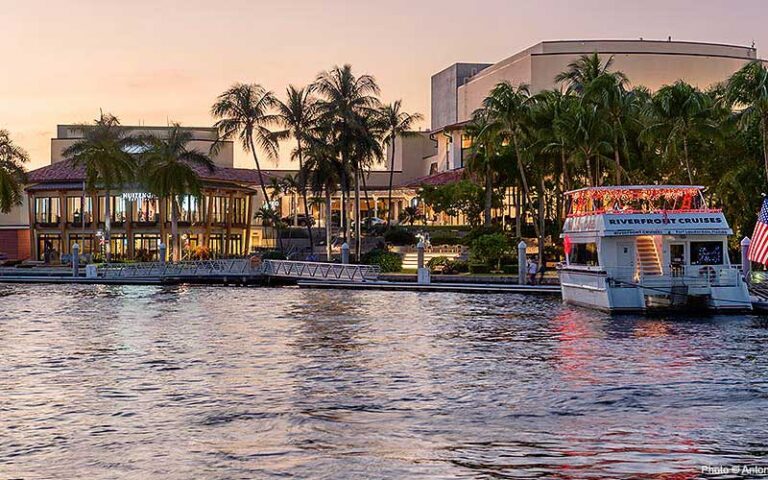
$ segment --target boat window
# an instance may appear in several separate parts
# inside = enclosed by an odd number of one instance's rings
[[[691,242],[690,246],[691,248],[691,259],[690,263],[693,265],[723,265],[723,242]]]
[[[575,243],[569,256],[569,263],[572,265],[580,265],[595,266],[599,265],[597,249],[597,244],[593,242],[591,243]]]

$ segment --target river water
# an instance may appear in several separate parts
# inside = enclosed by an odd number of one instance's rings
[[[0,285],[0,478],[110,479],[369,478],[694,478],[705,465],[764,465],[768,460],[768,324],[761,317],[653,318],[607,315],[561,305],[558,299],[532,296],[207,287]]]

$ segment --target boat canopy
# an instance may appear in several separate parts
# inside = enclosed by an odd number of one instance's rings
[[[707,208],[702,193],[705,187],[699,186],[669,185],[643,185],[641,186],[625,186],[593,187],[570,191],[565,194],[567,217],[575,217],[589,215],[609,214],[658,213],[674,213],[685,212],[712,213],[721,211]]]

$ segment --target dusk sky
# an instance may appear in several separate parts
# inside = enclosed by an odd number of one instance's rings
[[[57,124],[86,122],[98,117],[99,107],[118,116],[124,124],[164,125],[170,120],[189,126],[211,126],[210,107],[216,96],[234,82],[256,82],[282,95],[287,83],[303,85],[313,80],[318,72],[338,64],[351,63],[357,73],[371,73],[379,80],[384,102],[402,98],[407,110],[423,113],[428,126],[430,75],[457,61],[497,61],[542,40],[612,38],[677,39],[748,45],[755,41],[760,58],[768,55],[765,0],[720,1],[673,0],[617,1],[606,0],[474,1],[390,0],[383,2],[360,0],[240,0],[204,1],[134,0],[130,2],[79,0],[57,2],[0,0],[3,70],[0,80],[0,126],[32,154],[31,169],[50,162],[50,140]],[[236,165],[251,166],[250,158],[238,151]]]

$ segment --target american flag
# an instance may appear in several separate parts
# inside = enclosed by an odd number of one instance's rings
[[[749,247],[748,257],[750,261],[758,262],[764,264],[768,264],[768,198],[764,198],[762,205]]]

